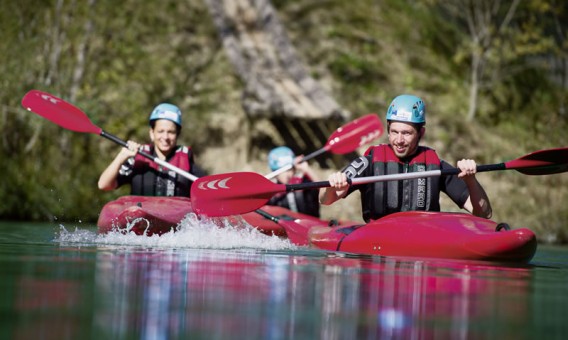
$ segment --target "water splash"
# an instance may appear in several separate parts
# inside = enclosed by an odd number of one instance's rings
[[[177,231],[172,231],[161,235],[143,236],[137,235],[133,232],[116,230],[105,234],[99,234],[93,231],[77,228],[70,230],[63,225],[61,225],[54,241],[68,245],[72,244],[86,246],[117,245],[174,248],[219,249],[243,249],[241,248],[272,250],[284,250],[297,248],[287,239],[263,234],[249,224],[241,218],[233,218],[231,222],[224,218],[207,219],[198,217],[192,213],[187,215],[177,226]]]

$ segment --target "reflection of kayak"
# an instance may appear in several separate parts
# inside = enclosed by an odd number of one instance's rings
[[[106,233],[112,230],[132,231],[139,235],[159,235],[171,231],[188,214],[193,212],[190,198],[179,197],[123,196],[106,204],[101,211],[97,224],[99,233]],[[293,212],[285,208],[274,206],[266,206],[261,209],[269,214],[278,218],[289,219],[300,219],[304,226],[327,226],[329,222],[304,214]],[[266,218],[255,212],[240,215],[245,221],[267,235],[285,236],[286,232],[279,224]],[[236,224],[240,221],[237,217],[231,217]]]
[[[308,244],[308,231],[311,246],[319,249],[374,255],[414,257],[427,257],[478,260],[528,262],[534,255],[537,245],[535,234],[527,228],[509,230],[508,226],[489,220],[462,213],[434,212],[402,212],[389,215],[379,220],[364,225],[330,228],[320,228],[310,231],[299,223],[294,225],[289,232],[294,232],[297,240],[301,240],[303,235],[304,242],[294,242],[300,244]]]

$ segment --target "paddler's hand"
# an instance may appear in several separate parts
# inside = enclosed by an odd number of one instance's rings
[[[294,167],[296,171],[300,173],[307,178],[312,181],[318,181],[317,176],[309,165],[307,161],[302,161],[304,157],[303,155],[298,155],[294,160]]]
[[[324,205],[328,205],[332,203],[345,196],[349,187],[349,183],[347,182],[347,178],[345,174],[341,172],[337,172],[329,175],[328,179],[330,186],[320,191],[319,198],[319,202]]]
[[[141,147],[141,145],[135,142],[129,140],[128,142],[127,140],[127,147],[122,148],[120,156],[125,160],[136,155],[138,151]]]
[[[475,161],[471,159],[463,159],[457,162],[457,166],[461,171],[458,175],[458,177],[463,179],[463,180],[467,181],[471,179],[475,179],[475,175],[477,171],[477,166]]]
[[[303,155],[298,155],[300,156],[295,157],[293,164],[295,168],[299,171],[303,173],[309,172],[310,170],[308,163],[306,161],[302,161],[303,157]]]
[[[112,190],[118,187],[117,181],[117,177],[122,164],[130,158],[136,155],[141,146],[141,145],[135,142],[128,141],[126,147],[121,148],[120,152],[116,156],[109,166],[104,170],[99,179],[98,184],[98,188],[101,190]]]
[[[477,170],[477,166],[474,160],[468,159],[463,159],[457,162],[457,166],[461,171],[458,177],[463,179],[467,186],[468,187],[469,195],[463,207],[474,215],[480,217],[487,218],[491,218],[492,214],[492,208],[488,197],[485,191],[481,185],[477,180],[475,176]]]
[[[348,181],[347,180],[346,174],[342,172],[338,172],[331,174],[328,178],[329,183],[330,181],[330,188],[332,188],[339,193],[340,192],[348,189],[349,185]]]

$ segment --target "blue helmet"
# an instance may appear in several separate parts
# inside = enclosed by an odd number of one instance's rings
[[[388,109],[386,115],[386,121],[396,121],[420,124],[425,124],[426,107],[422,99],[416,96],[404,94],[398,96],[393,100]]]
[[[150,116],[149,121],[151,122],[155,120],[162,119],[170,120],[180,127],[182,126],[181,110],[177,106],[167,103],[161,103],[155,107]]]
[[[288,165],[293,163],[295,155],[290,148],[284,146],[280,146],[273,149],[269,152],[268,157],[268,164],[271,170],[274,171]]]

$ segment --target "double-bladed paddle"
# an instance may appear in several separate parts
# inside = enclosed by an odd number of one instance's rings
[[[335,154],[344,154],[355,151],[358,148],[373,141],[378,138],[383,134],[384,128],[380,120],[376,114],[367,114],[352,121],[342,126],[335,130],[326,142],[325,146],[301,158],[300,162],[307,161],[325,152],[331,152]],[[292,168],[294,164],[290,164],[265,175],[266,178],[271,179],[284,172]]]
[[[105,131],[101,128],[92,123],[83,111],[71,104],[63,100],[48,93],[37,90],[31,90],[22,98],[22,104],[24,108],[45,118],[66,129],[78,132],[96,134],[104,137],[126,148],[128,144],[123,140]],[[167,162],[142,151],[137,151],[140,155],[154,161],[154,162],[179,174],[193,181],[199,178]]]
[[[254,210],[262,206],[276,193],[330,187],[329,181],[324,181],[286,185],[274,183],[259,174],[251,172],[234,172],[203,177],[197,180],[191,188],[191,197],[193,208],[197,213],[209,216],[223,216],[246,213]],[[557,148],[537,151],[513,160],[498,164],[478,165],[477,172],[481,172],[501,170],[516,170],[521,173],[529,175],[545,175],[559,173],[568,171],[568,148]],[[447,169],[356,178],[350,180],[351,185],[388,181],[454,175],[460,174],[460,170],[456,168]]]

